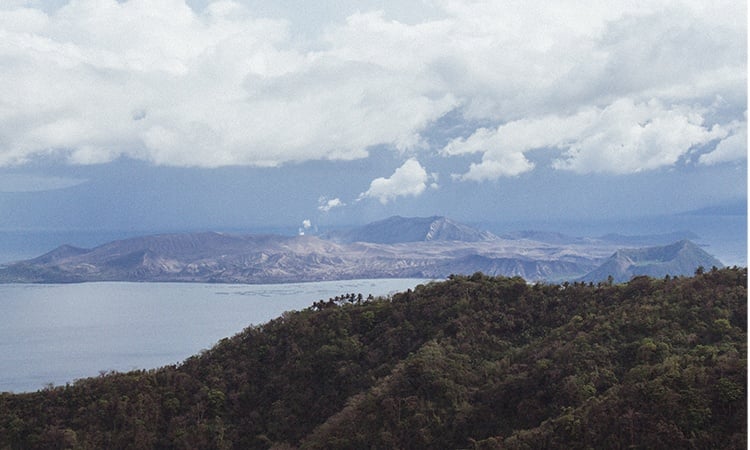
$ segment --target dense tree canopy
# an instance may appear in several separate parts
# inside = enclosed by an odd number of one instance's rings
[[[349,293],[335,302],[318,302],[304,311],[292,312],[260,326],[251,327],[177,366],[126,373],[113,373],[30,394],[0,394],[0,449],[213,448],[389,449],[472,448],[476,449],[597,448],[746,448],[747,405],[746,379],[747,269],[707,270],[693,277],[655,279],[639,276],[624,284],[528,284],[520,278],[457,276],[385,298],[367,299]]]

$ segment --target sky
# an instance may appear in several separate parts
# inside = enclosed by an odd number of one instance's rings
[[[282,225],[306,229],[364,223],[393,215],[414,216],[442,215],[466,222],[622,219],[687,211],[747,202],[747,3],[735,0],[581,1],[441,0],[389,1],[196,0],[3,0],[0,4],[0,230],[132,230],[253,229]]]

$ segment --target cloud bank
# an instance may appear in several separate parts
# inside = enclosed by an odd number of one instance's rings
[[[198,12],[181,0],[71,0],[51,13],[15,1],[0,6],[0,77],[4,94],[0,100],[0,166],[20,165],[47,159],[75,164],[101,164],[125,157],[171,166],[212,167],[237,165],[272,166],[307,160],[351,160],[367,157],[370,147],[386,144],[407,158],[427,151],[445,156],[474,155],[480,161],[456,170],[455,179],[481,181],[534,171],[533,151],[542,147],[557,150],[552,167],[579,173],[629,173],[671,166],[689,160],[709,165],[745,159],[747,83],[746,6],[743,2],[682,0],[655,2],[606,1],[583,5],[579,2],[435,0],[438,15],[413,16],[409,23],[394,21],[386,11],[352,12],[345,21],[322,23],[316,36],[301,38],[286,20],[265,18],[237,2],[216,0]],[[430,178],[415,159],[409,159],[391,178],[375,180],[364,196],[387,202],[399,195],[418,195]],[[455,111],[466,124],[483,123],[467,136],[456,136],[442,149],[429,148],[427,139],[439,118]]]
[[[675,107],[668,108],[656,101],[638,104],[629,99],[618,99],[605,108],[587,108],[566,117],[548,116],[532,119],[523,119],[506,123],[493,130],[482,128],[467,138],[454,139],[441,151],[448,155],[482,152],[482,163],[472,164],[468,172],[457,177],[461,179],[479,181],[517,175],[532,170],[535,166],[526,157],[526,153],[534,149],[551,148],[561,149],[561,155],[552,165],[556,168],[581,173],[601,172],[619,174],[638,172],[673,165],[695,147],[726,138],[737,124],[707,126],[701,114],[691,108]],[[733,144],[721,141],[714,152],[701,156],[708,162],[722,157],[713,154],[727,155],[724,161],[740,157],[735,144],[732,151],[724,150],[725,146]]]

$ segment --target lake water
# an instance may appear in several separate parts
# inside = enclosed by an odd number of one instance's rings
[[[60,385],[81,378],[96,376],[102,371],[122,371],[153,368],[181,362],[188,357],[212,346],[222,338],[232,336],[250,325],[265,323],[287,311],[304,309],[316,301],[348,293],[384,295],[411,288],[427,280],[405,279],[378,279],[271,285],[240,285],[161,283],[127,283],[117,282],[51,285],[12,284],[0,285],[0,391],[22,392],[38,390],[50,383]]]

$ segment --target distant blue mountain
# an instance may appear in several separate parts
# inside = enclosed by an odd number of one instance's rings
[[[747,199],[746,199],[720,205],[715,205],[681,213],[681,215],[698,215],[702,216],[719,215],[747,215],[748,208]]]
[[[49,283],[99,281],[159,281],[245,283],[277,283],[361,278],[442,278],[452,274],[469,274],[479,271],[493,275],[519,276],[531,281],[549,281],[581,279],[600,281],[611,275],[618,281],[625,281],[636,275],[662,276],[691,274],[699,266],[718,267],[722,264],[690,241],[684,240],[666,246],[642,248],[627,237],[609,236],[624,241],[623,245],[600,239],[574,238],[561,234],[544,232],[519,232],[503,238],[442,217],[408,218],[396,216],[361,227],[329,233],[325,236],[302,235],[296,236],[231,234],[210,232],[165,234],[135,237],[113,241],[88,249],[65,245],[36,258],[0,266],[0,283]]]
[[[398,216],[395,216],[352,229],[330,231],[320,237],[342,243],[364,242],[382,244],[392,244],[412,242],[443,241],[477,242],[497,240],[497,236],[487,231],[482,231],[441,216],[411,218]]]
[[[521,231],[515,231],[502,234],[500,237],[504,239],[515,240],[523,239],[559,245],[574,244],[584,244],[591,240],[584,238],[570,236],[562,233],[545,231],[527,230],[523,230]]]
[[[615,282],[622,282],[629,281],[633,276],[644,275],[655,277],[692,275],[698,267],[710,268],[714,266],[718,268],[723,267],[722,263],[689,240],[683,240],[673,244],[655,247],[622,249],[616,252],[599,267],[581,278],[581,280],[597,282],[606,280],[611,276]]]
[[[630,246],[653,246],[664,245],[684,240],[694,240],[700,237],[691,231],[678,231],[670,233],[645,235],[637,235],[607,234],[598,238],[598,239],[615,244]]]

